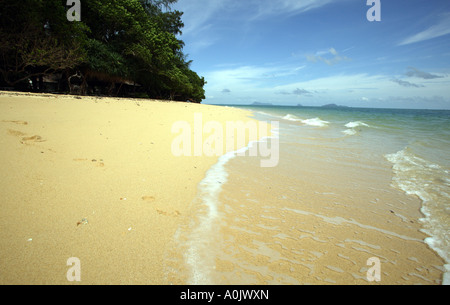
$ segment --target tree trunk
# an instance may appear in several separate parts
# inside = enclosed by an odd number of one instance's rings
[[[85,96],[87,92],[87,85],[88,87],[87,80],[87,76],[86,74],[83,78],[83,80],[81,86],[81,95]]]
[[[114,88],[115,88],[115,82],[112,82],[110,87],[108,91],[109,96],[112,96]]]
[[[116,96],[119,96],[119,93],[123,85],[123,82],[122,82],[119,87],[116,93]]]

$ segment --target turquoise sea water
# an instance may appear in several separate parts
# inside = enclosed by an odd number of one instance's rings
[[[425,215],[420,221],[424,232],[430,236],[424,241],[447,262],[447,271],[444,282],[449,283],[448,275],[450,260],[450,111],[444,110],[367,109],[362,108],[281,107],[269,106],[237,106],[253,111],[258,119],[270,121],[280,121],[281,143],[292,142],[290,150],[295,151],[295,144],[324,144],[335,149],[337,155],[356,157],[355,151],[359,151],[357,155],[362,163],[368,164],[372,160],[386,161],[392,168],[392,186],[410,195],[418,196],[422,202],[421,212]]]
[[[383,256],[383,248],[393,255],[384,256],[384,264],[402,268],[394,283],[450,283],[450,117],[450,111],[383,109],[254,106],[231,106],[251,111],[257,120],[277,123],[273,134],[278,140],[264,139],[272,144],[279,142],[279,164],[272,168],[261,168],[260,157],[237,157],[235,152],[224,154],[209,170],[199,186],[198,195],[194,202],[194,217],[188,217],[188,223],[177,232],[175,252],[183,254],[186,267],[185,273],[177,269],[174,275],[192,284],[243,284],[266,283],[280,284],[331,283],[362,283],[366,280],[363,267],[367,256]],[[425,242],[446,262],[446,266],[428,265],[418,253],[411,253],[407,245],[411,242]],[[414,236],[418,221],[427,239],[418,241]],[[374,233],[381,240],[362,238],[363,230]],[[437,269],[445,273],[442,282],[431,269]],[[341,240],[333,230],[349,231]],[[422,218],[417,220],[417,206],[419,202],[420,198]],[[393,226],[389,217],[397,217],[397,227]],[[218,261],[225,262],[221,270],[215,268]],[[407,212],[409,203],[414,205],[412,213]],[[304,219],[315,219],[310,227]],[[337,265],[338,261],[347,263],[346,267]],[[250,143],[244,151],[256,143]],[[388,245],[394,238],[396,243]]]

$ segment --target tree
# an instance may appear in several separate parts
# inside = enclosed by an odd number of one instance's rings
[[[189,68],[190,64],[183,53],[184,42],[176,37],[182,33],[182,12],[171,10],[171,5],[178,0],[93,0],[81,2],[82,22],[68,22],[66,14],[67,8],[64,0],[0,0],[1,11],[0,16],[0,63],[1,81],[13,86],[29,78],[40,77],[58,72],[65,71],[66,78],[72,75],[82,78],[81,91],[84,95],[94,86],[108,87],[108,94],[117,96],[123,84],[140,84],[140,90],[152,97],[182,100],[188,99],[199,102],[205,97],[203,88],[205,81]]]
[[[84,29],[78,25],[63,25],[57,12],[63,13],[59,1],[51,0],[44,2],[36,0],[14,1],[2,0],[1,4],[4,9],[0,17],[1,21],[0,36],[0,70],[2,78],[8,85],[13,86],[29,78],[41,77],[76,66],[84,60],[84,54],[81,43]]]

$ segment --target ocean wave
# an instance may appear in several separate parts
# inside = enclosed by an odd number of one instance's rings
[[[302,120],[294,115],[290,114],[288,114],[284,116],[283,115],[282,119],[292,121],[299,122],[303,121]]]
[[[363,122],[359,121],[353,121],[343,125],[348,128],[349,129],[347,129],[341,132],[344,133],[346,135],[352,136],[357,134],[361,131],[361,127],[370,127],[369,125]]]
[[[424,232],[430,236],[424,240],[434,251],[446,261],[444,279],[444,284],[450,284],[450,241],[448,237],[448,232],[450,232],[450,222],[448,216],[448,210],[450,210],[450,187],[448,183],[450,177],[448,171],[438,164],[433,163],[416,155],[409,147],[395,153],[385,155],[386,159],[393,164],[393,186],[401,190],[410,195],[417,195],[422,201],[422,206],[421,211],[425,217],[420,220],[422,224]]]
[[[353,129],[347,129],[341,132],[343,133],[350,136],[357,134],[357,131]]]
[[[349,128],[364,127],[370,127],[369,125],[363,122],[359,121],[354,121],[356,122],[350,122],[345,125],[345,127]]]
[[[320,127],[324,127],[328,125],[330,123],[327,121],[322,120],[319,118],[314,118],[310,119],[302,120],[301,122],[306,125]]]
[[[262,111],[258,111],[247,109],[250,111],[252,111],[258,114],[265,115],[263,116],[277,117],[276,115]]]
[[[299,118],[294,115],[290,114],[288,114],[284,116],[283,115],[282,119],[295,122],[299,122],[305,125],[317,127],[324,127],[328,125],[330,123],[327,121],[325,121],[317,117],[315,118],[307,119],[303,119]]]

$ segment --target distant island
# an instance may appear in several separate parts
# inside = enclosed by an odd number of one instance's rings
[[[349,108],[348,106],[344,106],[335,104],[327,104],[320,107],[325,108]]]
[[[350,108],[349,106],[339,105],[333,103],[320,106],[305,106],[301,104],[293,105],[275,105],[271,103],[258,102],[254,102],[250,104],[246,104],[249,106],[281,106],[300,107],[298,108],[307,107],[313,107],[322,108],[335,109]]]
[[[273,106],[273,104],[269,103],[268,103],[255,102],[249,105],[253,106]]]

